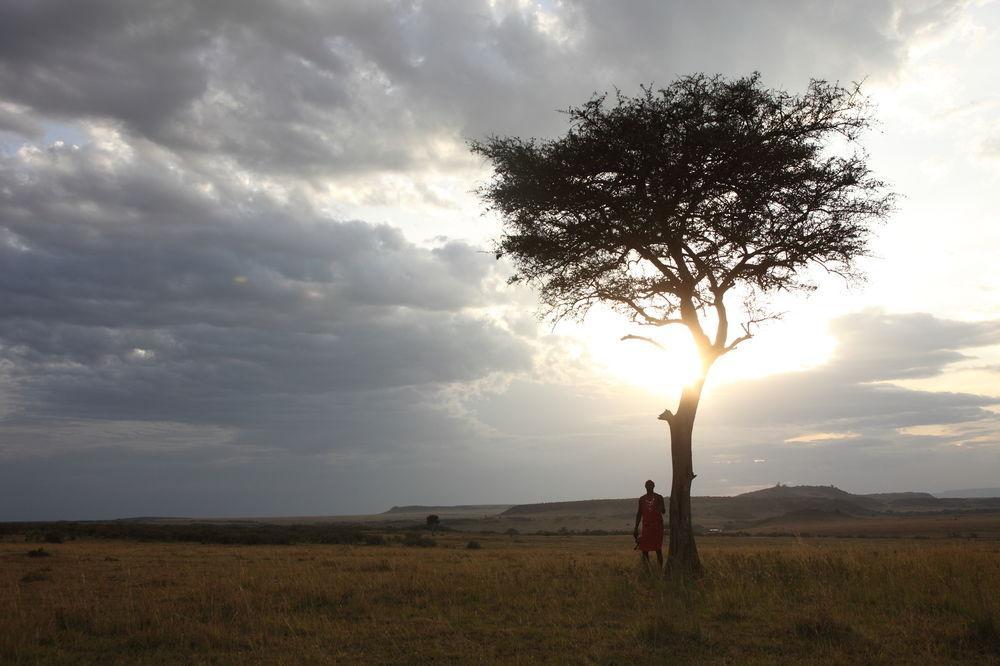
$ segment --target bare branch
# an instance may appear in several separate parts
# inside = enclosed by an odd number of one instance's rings
[[[740,344],[752,338],[754,336],[750,333],[745,333],[745,334],[737,338],[731,343],[724,348],[723,353],[727,353],[733,350]]]
[[[662,344],[651,338],[644,336],[629,334],[624,336],[619,340],[624,341],[631,340],[644,341],[657,347],[662,350],[666,349]]]
[[[783,312],[769,314],[753,317],[746,322],[740,325],[745,333],[723,348],[722,354],[728,353],[744,342],[752,338],[753,334],[751,330],[751,326],[757,326],[766,321],[777,320],[782,318],[785,313]]]

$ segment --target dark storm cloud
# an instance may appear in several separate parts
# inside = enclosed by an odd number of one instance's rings
[[[44,429],[42,417],[63,420],[166,422],[233,429],[235,440],[262,447],[330,449],[388,445],[406,431],[414,438],[455,429],[436,392],[455,382],[473,382],[494,373],[527,369],[530,355],[524,342],[469,309],[496,303],[499,278],[494,257],[458,241],[428,249],[415,246],[392,227],[323,220],[304,199],[281,202],[223,180],[207,181],[139,149],[112,148],[96,143],[80,148],[27,149],[0,160],[0,355],[8,391],[7,442],[16,433],[25,438],[32,423]],[[405,426],[379,427],[384,419],[399,419]]]
[[[759,68],[770,82],[800,89],[811,76],[845,80],[891,76],[904,61],[911,41],[950,24],[962,3],[889,0],[839,3],[817,2],[576,2],[530,5],[479,1],[282,3],[234,1],[134,3],[122,0],[82,3],[42,0],[35,2],[7,2],[0,6],[0,98],[30,106],[38,113],[61,119],[98,118],[119,121],[134,133],[187,153],[232,157],[247,168],[262,172],[314,175],[411,168],[454,158],[441,154],[438,139],[453,140],[493,133],[547,134],[562,127],[564,119],[553,111],[584,100],[593,92],[618,86],[628,91],[643,83],[665,83],[679,73],[701,71],[743,74]]]

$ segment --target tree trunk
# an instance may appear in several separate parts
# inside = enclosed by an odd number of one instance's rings
[[[691,486],[694,478],[692,458],[692,431],[702,388],[703,380],[684,389],[676,412],[669,421],[671,444],[672,470],[672,484],[669,503],[669,552],[667,560],[667,572],[671,575],[698,576],[703,572],[694,538],[691,514]]]

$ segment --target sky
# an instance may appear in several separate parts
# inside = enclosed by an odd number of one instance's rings
[[[602,310],[573,324],[541,321],[531,287],[506,285],[512,268],[489,251],[501,225],[474,194],[491,171],[466,145],[491,134],[553,138],[566,130],[565,108],[617,87],[628,95],[696,71],[733,77],[760,71],[765,85],[801,93],[811,78],[862,83],[875,105],[879,126],[863,139],[875,173],[901,195],[895,213],[877,229],[863,284],[820,276],[816,293],[783,295],[769,306],[786,314],[713,367],[695,429],[695,495],[728,495],[781,483],[834,485],[856,493],[1000,486],[1000,226],[994,200],[1000,180],[1000,4],[928,0],[704,1],[250,1],[8,0],[0,4],[0,520],[92,519],[150,515],[197,516],[335,515],[373,513],[404,504],[522,503],[639,495],[648,477],[669,488],[669,433],[656,415],[673,404],[691,363],[687,338],[662,335],[665,352],[619,338],[648,332]]]

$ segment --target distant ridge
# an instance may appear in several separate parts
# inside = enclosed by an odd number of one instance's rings
[[[933,494],[924,492],[895,492],[893,493],[871,493],[863,496],[887,502],[922,500],[924,501],[937,499]]]
[[[813,512],[847,513],[853,515],[902,511],[977,508],[950,503],[962,498],[978,499],[1000,497],[1000,488],[989,488],[949,491],[935,494],[914,491],[854,494],[833,486],[777,484],[771,487],[748,492],[733,496],[693,496],[694,508],[711,506],[730,518],[743,519],[762,514],[773,516],[786,513]],[[635,508],[636,497],[561,501],[506,505],[466,505],[444,506],[418,505],[394,506],[381,515],[429,513],[467,513],[478,512],[512,518],[521,516],[570,514],[611,515],[632,514]]]
[[[1000,498],[1000,487],[991,487],[989,488],[977,488],[958,490],[951,490],[935,493],[938,498]]]
[[[472,505],[451,505],[447,506],[415,505],[393,506],[382,514],[417,513],[452,512],[468,512],[481,511],[485,513],[500,513],[514,505],[508,504],[476,504]]]
[[[831,510],[813,509],[804,509],[802,510],[786,512],[780,516],[775,516],[762,519],[751,524],[752,527],[775,526],[806,521],[811,522],[840,521],[853,516],[838,509]]]
[[[948,491],[934,495],[924,492],[900,492],[853,494],[833,486],[778,485],[733,496],[692,496],[692,518],[696,532],[707,534],[850,536],[855,535],[884,536],[930,535],[954,537],[971,535],[1000,538],[1000,487]],[[380,514],[329,516],[300,516],[245,518],[206,518],[134,517],[119,520],[138,523],[310,524],[365,526],[376,529],[413,529],[424,524],[426,516],[436,514],[444,527],[456,531],[535,534],[595,533],[629,535],[633,528],[638,494],[628,498],[546,502],[529,504],[397,505]]]
[[[620,512],[623,507],[623,503],[627,506],[625,510],[633,510],[636,505],[636,498],[626,498],[622,499],[604,499],[565,501],[515,505],[506,510],[500,515],[509,516],[524,514],[580,512],[595,513]]]
[[[832,485],[828,486],[790,485],[777,484],[775,486],[745,493],[735,496],[739,497],[816,497],[842,499],[856,496]]]

